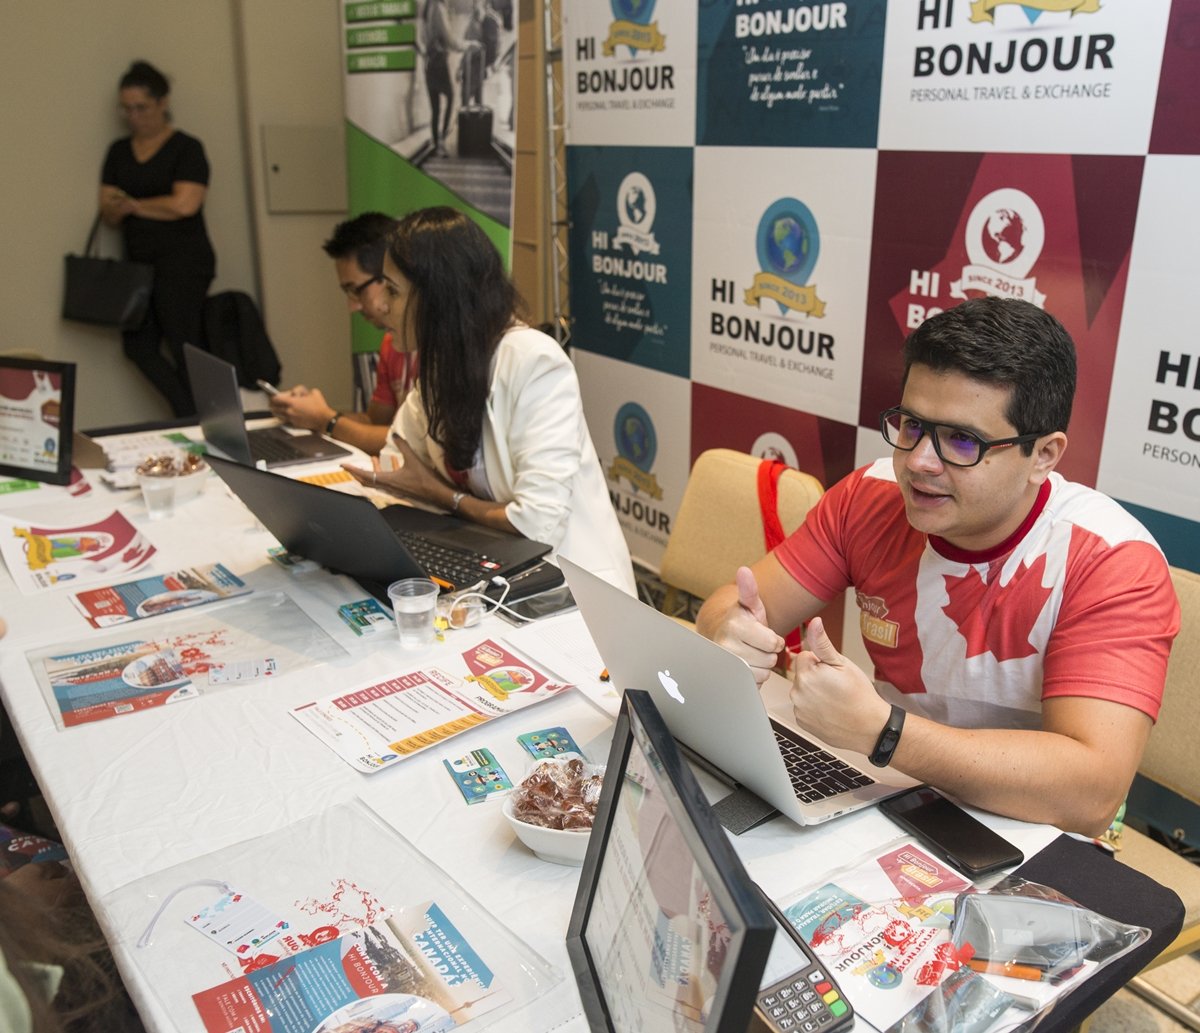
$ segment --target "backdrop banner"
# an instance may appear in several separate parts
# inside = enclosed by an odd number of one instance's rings
[[[1200,234],[1200,203],[1194,185],[1200,169],[1200,65],[1193,56],[1197,0],[703,0],[612,0],[563,4],[572,317],[580,371],[598,378],[583,394],[598,445],[623,405],[634,426],[654,428],[656,478],[672,487],[701,450],[721,446],[782,458],[830,484],[856,466],[890,453],[878,433],[878,414],[900,400],[903,339],[924,319],[974,296],[1022,297],[1061,319],[1079,348],[1079,382],[1062,473],[1121,500],[1155,534],[1172,564],[1200,571],[1200,354],[1188,334],[1188,244]],[[679,493],[664,489],[655,517],[657,533],[633,519],[632,480],[615,478],[613,496],[636,559],[655,566]],[[666,456],[680,440],[689,444],[682,461]]]
[[[486,231],[508,263],[510,257],[515,139],[517,28],[513,0],[342,0],[341,10],[350,213],[376,210],[397,216],[430,205],[450,205],[467,213]],[[379,333],[360,320],[354,320],[354,351],[378,351]]]

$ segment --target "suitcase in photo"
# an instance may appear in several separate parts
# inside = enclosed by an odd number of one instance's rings
[[[464,158],[490,158],[493,122],[493,111],[488,107],[482,105],[459,109],[457,124],[457,148],[458,156]]]

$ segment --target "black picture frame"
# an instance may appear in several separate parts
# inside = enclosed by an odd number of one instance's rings
[[[76,365],[72,363],[4,356],[0,356],[0,379],[7,371],[20,377],[27,373],[36,375],[41,374],[54,379],[57,384],[57,419],[54,466],[19,463],[5,458],[5,440],[11,434],[18,434],[27,429],[7,408],[0,397],[0,475],[37,481],[57,485],[69,484],[72,471],[76,377]]]
[[[629,900],[603,900],[600,874],[614,842],[614,826],[627,813],[621,794],[637,791],[628,775],[631,757],[637,751],[655,773],[666,813],[674,824],[730,933],[706,1018],[695,1017],[690,1026],[703,1033],[744,1033],[750,1021],[759,985],[775,933],[775,923],[730,842],[648,693],[629,689],[624,695],[608,759],[601,796],[567,933],[568,953],[590,1029],[623,1033],[623,1027],[615,1025],[613,1011],[604,983],[588,934],[599,909],[625,907]],[[673,872],[678,879],[688,878],[685,873]]]

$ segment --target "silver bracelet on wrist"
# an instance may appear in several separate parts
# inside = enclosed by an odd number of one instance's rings
[[[449,511],[452,513],[457,513],[461,501],[467,496],[467,492],[460,490],[454,492]]]

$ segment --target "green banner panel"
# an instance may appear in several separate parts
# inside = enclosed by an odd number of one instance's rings
[[[355,48],[411,44],[415,43],[415,24],[410,22],[396,25],[380,25],[346,30],[346,43],[348,48]]]
[[[412,71],[415,67],[415,49],[356,53],[347,56],[347,72],[354,73],[397,71]]]
[[[354,22],[393,18],[413,18],[415,14],[415,0],[370,0],[370,2],[348,3],[345,8],[346,22]]]
[[[348,167],[351,171],[348,185],[350,212],[381,211],[397,217],[421,208],[438,205],[448,205],[466,212],[485,232],[508,264],[511,234],[509,228],[466,204],[459,196],[381,143],[347,122],[346,137]],[[356,353],[378,351],[380,332],[356,318],[353,322],[352,350]]]

